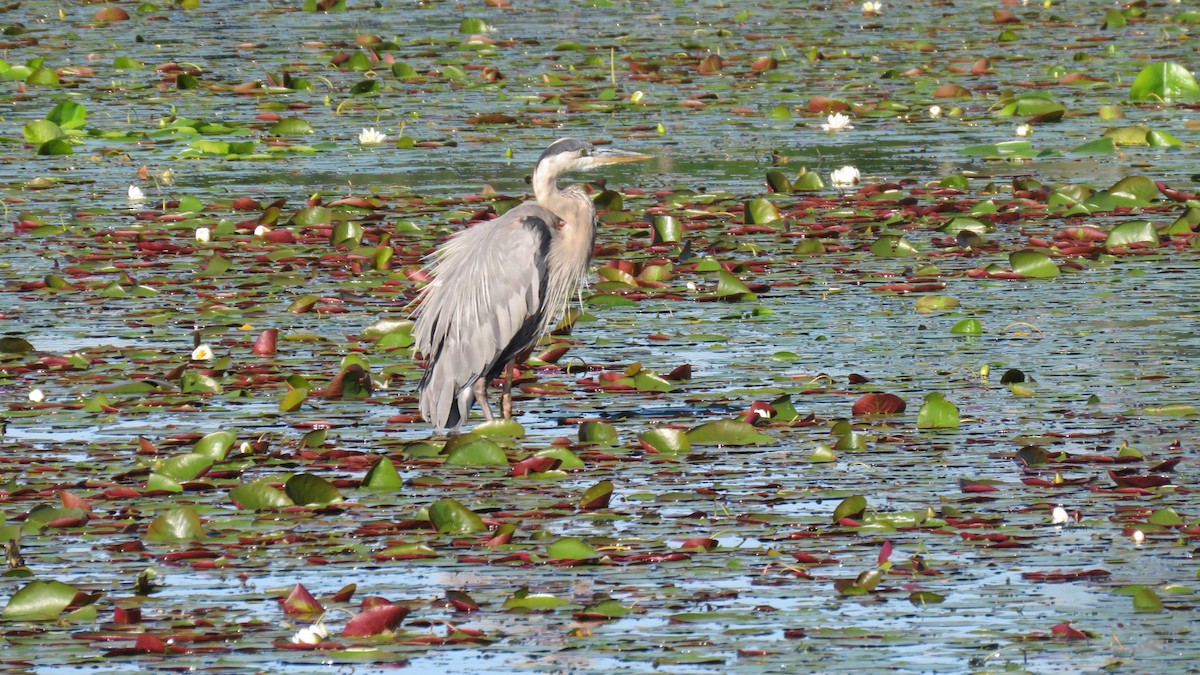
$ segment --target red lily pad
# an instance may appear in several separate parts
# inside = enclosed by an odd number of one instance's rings
[[[905,401],[899,397],[892,394],[880,393],[872,393],[862,396],[852,407],[852,415],[889,415],[904,412],[906,405]]]
[[[294,586],[286,597],[279,600],[285,614],[292,615],[320,615],[326,610],[321,604],[303,585],[298,583]]]
[[[386,604],[373,606],[359,613],[349,620],[341,633],[342,637],[365,637],[393,633],[410,611],[406,605]]]

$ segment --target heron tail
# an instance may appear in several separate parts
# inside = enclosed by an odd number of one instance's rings
[[[457,378],[445,377],[440,371],[439,364],[431,363],[418,385],[420,413],[423,419],[434,426],[438,433],[448,429],[456,432],[466,418],[469,411],[474,402],[472,387],[477,376],[464,383],[456,382]]]

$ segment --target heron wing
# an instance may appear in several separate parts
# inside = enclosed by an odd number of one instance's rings
[[[419,387],[421,416],[438,427],[458,427],[475,400],[470,388],[479,377],[494,376],[506,361],[535,342],[543,324],[549,249],[557,218],[545,209],[534,204],[524,204],[495,219],[457,233],[435,253],[427,269],[435,279],[421,292],[414,335],[416,347],[430,362]]]

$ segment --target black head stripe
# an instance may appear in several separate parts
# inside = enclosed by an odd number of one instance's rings
[[[583,150],[592,150],[592,144],[572,138],[564,138],[556,141],[549,146],[543,153],[539,159],[539,162],[559,153]]]

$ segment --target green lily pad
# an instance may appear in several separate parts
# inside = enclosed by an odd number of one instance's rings
[[[508,460],[504,451],[497,443],[477,433],[467,433],[454,437],[447,441],[443,449],[447,466],[508,466]]]
[[[1200,98],[1200,87],[1188,68],[1178,63],[1168,62],[1148,65],[1138,74],[1130,87],[1130,101],[1142,101],[1154,99],[1169,103],[1176,101],[1188,101]]]
[[[871,252],[876,256],[885,258],[900,257],[907,257],[919,254],[919,251],[914,245],[902,236],[898,235],[882,235],[873,242],[870,248]]]
[[[16,591],[9,600],[0,617],[9,621],[45,621],[56,620],[70,605],[80,591],[74,587],[58,581],[33,580]]]
[[[809,461],[816,463],[831,463],[837,461],[837,455],[834,449],[826,444],[822,443],[817,445],[809,455]]]
[[[437,531],[443,533],[466,533],[486,531],[487,527],[479,516],[457,501],[451,498],[444,498],[436,501],[430,505],[428,510],[430,519]]]
[[[1165,609],[1161,600],[1155,592],[1151,588],[1144,586],[1139,586],[1133,593],[1133,606],[1135,611],[1140,612],[1161,612]]]
[[[936,604],[944,602],[945,596],[932,591],[913,591],[908,597],[909,602],[918,607],[923,607],[927,605]]]
[[[554,447],[534,453],[539,457],[547,457],[555,459],[559,461],[558,469],[561,471],[571,471],[585,468],[586,465],[580,457],[569,449],[561,447]]]
[[[614,446],[619,444],[617,432],[613,425],[605,422],[597,421],[585,421],[579,426],[578,436],[580,443],[589,443],[604,446]]]
[[[754,297],[750,290],[738,277],[724,269],[718,270],[718,283],[715,295],[719,298],[726,299],[738,298],[741,299],[753,299]]]
[[[644,447],[664,455],[686,455],[691,451],[691,445],[687,433],[677,429],[663,428],[646,431],[639,435],[639,440]]]
[[[523,589],[505,600],[502,606],[505,611],[551,611],[571,604],[570,602],[552,594],[536,593],[530,593],[527,589]]]
[[[45,118],[56,124],[63,130],[82,128],[86,124],[87,111],[85,106],[74,101],[61,101],[52,108]]]
[[[616,600],[606,599],[587,606],[582,610],[581,614],[585,615],[589,618],[600,616],[610,619],[618,619],[627,616],[633,611]]]
[[[973,318],[967,318],[956,322],[952,327],[950,333],[957,335],[981,335],[983,331],[981,322]]]
[[[1111,137],[1103,137],[1080,145],[1069,151],[1073,154],[1093,155],[1100,154],[1112,154],[1116,152],[1116,145]]]
[[[778,443],[776,439],[761,433],[751,425],[739,420],[726,419],[702,424],[687,431],[688,442],[693,445],[772,445]]]
[[[610,502],[615,487],[612,481],[607,480],[603,480],[591,486],[584,492],[580,501],[580,509],[584,511],[589,511],[607,508]]]
[[[547,555],[554,560],[584,560],[596,557],[600,554],[595,549],[578,537],[564,537],[553,542],[547,549]]]
[[[10,336],[0,337],[0,353],[9,354],[25,354],[33,351],[34,347],[29,341],[23,338]]]
[[[293,501],[285,492],[267,484],[266,481],[256,481],[235,486],[230,492],[230,500],[240,508],[250,510],[275,510],[285,508],[296,505]]]
[[[43,119],[32,122],[22,125],[22,131],[26,142],[33,144],[42,144],[57,139],[61,138],[65,135],[61,127],[51,120]]]
[[[1146,133],[1146,140],[1149,146],[1157,148],[1172,148],[1183,147],[1184,143],[1168,132],[1160,130],[1152,129]]]
[[[746,224],[753,224],[764,225],[773,223],[781,219],[780,213],[776,205],[771,201],[762,197],[753,199],[746,203],[744,210]]]
[[[1147,522],[1154,525],[1169,527],[1183,526],[1185,522],[1181,516],[1170,507],[1163,507],[1155,510],[1147,518]]]
[[[1200,408],[1193,404],[1179,403],[1172,403],[1168,404],[1155,406],[1147,406],[1142,409],[1145,414],[1158,416],[1175,417],[1187,417],[1200,415]]]
[[[390,459],[385,456],[378,459],[364,477],[362,481],[362,487],[378,490],[396,491],[402,487],[403,481]]]
[[[969,146],[961,149],[959,153],[974,156],[1021,157],[1032,157],[1037,154],[1033,149],[1031,143],[1027,141],[1008,141],[992,144]]]
[[[1153,224],[1146,220],[1138,220],[1123,223],[1113,228],[1104,244],[1106,248],[1121,247],[1134,243],[1144,243],[1158,246],[1158,234]]]
[[[859,519],[864,513],[868,503],[866,497],[861,495],[853,495],[842,500],[835,508],[831,517],[833,522],[836,523],[845,518]]]
[[[1147,138],[1149,131],[1148,127],[1141,125],[1132,125],[1134,126],[1116,127],[1108,129],[1104,132],[1103,137],[1113,143],[1114,146],[1148,146],[1149,142]]]
[[[1057,112],[1063,112],[1067,109],[1065,105],[1058,101],[1053,100],[1043,96],[1030,95],[1019,97],[1000,108],[995,114],[999,117],[1026,116],[1044,115]]]
[[[313,134],[315,130],[309,122],[299,118],[285,118],[275,123],[270,129],[268,133],[273,136],[293,136]]]
[[[1060,275],[1061,271],[1047,255],[1039,251],[1027,249],[1010,253],[1009,261],[1013,271],[1026,277],[1038,279],[1054,278]]]
[[[1159,197],[1158,190],[1153,180],[1145,176],[1130,176],[1122,179],[1112,186],[1107,192],[1117,199],[1121,205],[1130,206],[1143,206],[1148,205]]]
[[[915,304],[916,312],[924,314],[936,311],[959,308],[960,304],[956,298],[950,296],[933,294],[935,295],[925,295],[918,298]]]
[[[960,423],[958,408],[952,403],[946,400],[942,393],[934,392],[927,395],[918,412],[917,421],[917,429],[957,428]]]
[[[210,468],[213,463],[213,459],[206,455],[194,452],[172,457],[162,462],[157,470],[162,474],[180,482],[191,480]]]
[[[188,506],[177,506],[154,518],[149,525],[146,534],[146,540],[154,542],[185,542],[203,540],[206,536],[200,521],[199,515],[195,508]]]
[[[237,440],[237,432],[230,430],[209,433],[194,444],[192,452],[209,458],[214,462],[223,461],[228,451]]]
[[[465,17],[460,21],[459,33],[464,34],[479,34],[489,32],[489,27],[484,19],[477,17]]]
[[[285,491],[287,495],[295,504],[303,506],[324,506],[340,502],[344,500],[337,488],[327,480],[317,475],[305,473],[293,476],[285,482]]]

